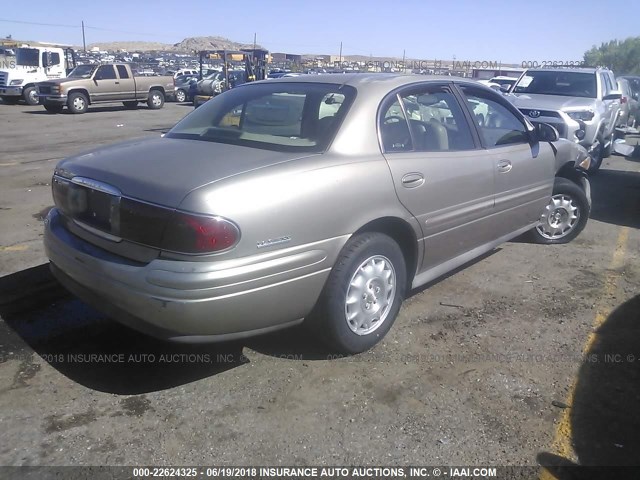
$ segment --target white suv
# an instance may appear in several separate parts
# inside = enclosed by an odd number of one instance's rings
[[[533,122],[550,124],[558,130],[560,137],[579,143],[587,149],[592,157],[590,172],[598,170],[604,158],[608,157],[611,153],[616,124],[621,104],[621,93],[617,88],[615,77],[610,70],[603,68],[559,68],[547,69],[527,69],[520,77],[507,97]]]

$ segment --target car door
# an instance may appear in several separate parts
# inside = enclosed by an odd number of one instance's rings
[[[450,83],[432,83],[407,87],[388,97],[380,106],[379,125],[381,145],[390,169],[399,200],[418,220],[422,228],[425,253],[418,274],[490,241],[494,234],[485,227],[493,211],[494,183],[491,158],[481,151],[463,109],[453,93]]]
[[[129,71],[125,65],[116,65],[116,69],[118,74],[119,80],[117,96],[116,100],[131,100],[136,98],[135,83],[134,79],[131,76]]]
[[[620,107],[620,100],[616,99],[603,99],[608,95],[613,92],[616,88],[611,75],[607,72],[600,72],[600,74],[602,85],[602,92],[603,102],[605,109],[605,118],[606,136],[610,135],[614,130]]]
[[[502,237],[537,222],[549,200],[553,186],[555,158],[553,150],[547,142],[531,142],[531,136],[526,122],[520,113],[502,96],[486,89],[463,83],[459,89],[476,120],[476,127],[486,155],[490,158],[495,186],[495,216],[489,224],[497,237]]]
[[[93,101],[112,101],[117,99],[118,84],[119,82],[113,65],[100,65],[98,68],[94,76],[94,85],[91,90],[91,96]]]

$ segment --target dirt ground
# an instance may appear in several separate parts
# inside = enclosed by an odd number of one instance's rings
[[[84,115],[47,115],[41,107],[0,105],[0,460],[0,465],[528,465],[567,461],[585,465],[632,465],[640,463],[640,262],[640,162],[612,155],[592,181],[593,212],[587,228],[575,242],[562,246],[541,246],[514,240],[456,272],[416,292],[405,303],[393,329],[381,344],[364,354],[339,359],[320,348],[300,328],[241,342],[203,346],[184,346],[161,343],[120,326],[64,292],[50,277],[42,247],[42,217],[52,205],[49,182],[55,163],[62,158],[99,145],[135,137],[159,135],[191,110],[189,106],[169,103],[161,111],[127,110],[119,106],[94,108]]]

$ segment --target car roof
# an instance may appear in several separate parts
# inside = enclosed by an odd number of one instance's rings
[[[558,67],[560,68],[535,68],[527,69],[527,72],[557,72],[580,73],[588,73],[593,74],[599,71],[610,71],[606,68],[583,67],[567,68]]]
[[[274,78],[256,83],[269,82],[270,84],[277,83],[324,83],[353,86],[357,89],[378,90],[382,90],[387,91],[407,85],[418,83],[430,82],[463,83],[475,85],[484,86],[475,80],[461,77],[438,75],[421,75],[405,74],[383,73],[346,73],[344,74],[318,74],[312,75],[304,74],[293,77],[284,77]]]

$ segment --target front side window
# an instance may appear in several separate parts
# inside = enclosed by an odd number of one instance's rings
[[[354,87],[334,84],[304,83],[251,84],[230,90],[216,97],[191,113],[166,134],[167,138],[182,138],[230,144],[281,151],[298,151],[319,152],[324,151],[334,136],[356,94]]]
[[[115,72],[113,65],[101,65],[96,73],[95,78],[97,80],[104,80],[115,79],[117,78]]]
[[[508,108],[496,99],[492,99],[486,92],[470,87],[463,86],[461,88],[466,98],[469,108],[472,112],[476,120],[484,145],[488,148],[498,147],[513,144],[528,143],[529,137],[524,123]]]

